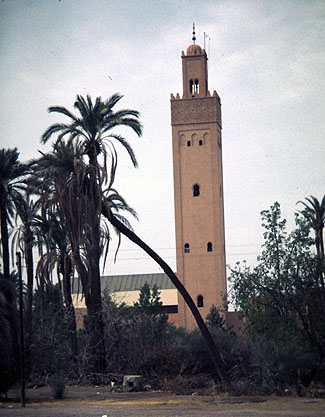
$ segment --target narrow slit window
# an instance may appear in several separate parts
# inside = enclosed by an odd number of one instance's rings
[[[199,146],[202,146],[203,144],[202,140],[199,140]]]
[[[212,252],[213,249],[212,242],[208,242],[207,245],[207,252]]]
[[[190,147],[191,145],[191,141],[187,141],[187,146]]]
[[[202,295],[198,295],[197,298],[197,306],[198,308],[203,307],[204,307],[204,300]]]
[[[185,243],[184,246],[184,253],[190,253],[190,247],[189,243]]]
[[[196,183],[193,187],[193,195],[194,197],[198,197],[200,194],[200,186],[197,184]]]

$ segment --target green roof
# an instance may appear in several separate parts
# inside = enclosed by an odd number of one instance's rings
[[[101,276],[101,287],[102,293],[105,289],[110,293],[116,292],[129,291],[139,291],[146,283],[152,288],[155,284],[159,290],[166,289],[174,289],[176,288],[168,276],[164,273],[153,273],[151,274],[139,274],[121,275],[117,275]],[[77,293],[79,288],[79,292],[81,292],[81,284],[78,278],[73,279],[72,293]]]

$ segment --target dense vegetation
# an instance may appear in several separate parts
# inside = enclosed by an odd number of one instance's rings
[[[256,268],[238,264],[230,272],[230,299],[244,319],[239,336],[225,328],[224,313],[213,306],[205,323],[183,285],[158,255],[135,235],[125,214],[137,215],[114,187],[117,163],[117,144],[122,145],[136,167],[136,159],[130,144],[114,130],[119,126],[126,126],[140,136],[142,130],[138,112],[129,109],[113,111],[121,95],[114,95],[108,100],[77,97],[74,107],[78,112],[77,116],[65,108],[56,106],[48,110],[68,117],[69,123],[54,123],[42,136],[43,143],[56,136],[51,151],[26,164],[20,163],[18,149],[0,149],[0,209],[3,270],[0,281],[0,391],[4,393],[19,376],[19,323],[25,332],[25,365],[29,379],[35,382],[69,380],[95,382],[107,382],[125,373],[142,373],[161,387],[184,391],[197,384],[204,388],[207,383],[201,375],[211,375],[214,381],[238,393],[301,391],[311,384],[323,383],[325,379],[324,357],[325,353],[324,298],[324,251],[323,232],[325,216],[325,196],[320,203],[315,197],[300,202],[301,212],[296,214],[296,229],[288,234],[277,203],[262,213],[265,243]],[[143,287],[136,305],[115,304],[108,294],[101,291],[99,266],[100,258],[105,260],[113,229],[119,238],[124,234],[149,253],[169,276],[191,309],[200,329],[189,333],[169,323],[166,315],[161,314],[159,292],[156,288]],[[75,274],[80,278],[87,309],[84,329],[77,331],[75,311],[72,301],[71,283]],[[11,268],[10,258],[15,259],[16,252],[22,252],[26,269],[26,283],[23,289],[23,324],[19,319],[17,275]],[[36,271],[33,263],[38,250]]]

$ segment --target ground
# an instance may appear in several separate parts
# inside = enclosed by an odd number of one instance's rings
[[[160,417],[207,417],[212,416],[233,417],[276,417],[280,416],[295,417],[320,417],[325,415],[325,398],[272,397],[230,397],[226,395],[218,396],[202,396],[198,395],[178,396],[165,392],[153,391],[133,393],[111,392],[107,387],[69,386],[63,400],[53,400],[51,388],[45,387],[26,390],[26,407],[22,408],[19,402],[19,390],[11,390],[8,394],[9,400],[0,402],[0,416],[13,417],[21,416],[26,417],[88,417],[93,416],[104,417],[145,417],[149,416]]]

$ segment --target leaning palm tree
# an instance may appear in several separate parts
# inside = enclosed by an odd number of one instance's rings
[[[214,365],[216,373],[224,388],[229,388],[230,382],[226,365],[216,346],[211,334],[204,321],[193,300],[181,282],[166,262],[150,247],[125,224],[122,223],[112,212],[108,201],[103,198],[102,211],[104,217],[123,235],[127,237],[133,242],[147,253],[163,270],[171,280],[179,292],[190,309],[193,315],[210,352]]]
[[[141,126],[137,119],[139,113],[129,110],[113,113],[111,108],[119,101],[120,96],[116,95],[104,103],[98,98],[94,106],[88,96],[87,101],[78,95],[75,107],[80,111],[81,119],[75,116],[66,109],[61,107],[50,107],[49,112],[57,112],[68,116],[71,120],[71,124],[53,124],[44,134],[42,138],[44,143],[54,134],[58,134],[57,139],[59,143],[67,135],[72,139],[81,137],[84,147],[84,151],[89,157],[88,174],[80,167],[84,166],[80,160],[75,163],[76,175],[79,179],[76,184],[83,184],[83,189],[78,198],[82,201],[82,194],[88,201],[88,205],[85,211],[85,221],[91,234],[87,234],[88,238],[92,237],[95,245],[85,252],[88,261],[91,254],[94,265],[99,266],[100,217],[102,213],[118,232],[125,235],[142,248],[159,264],[171,279],[184,298],[190,308],[207,343],[214,361],[216,370],[221,380],[228,383],[227,373],[225,369],[225,365],[204,322],[193,301],[179,280],[166,263],[112,212],[111,203],[104,198],[102,191],[102,185],[107,181],[105,157],[102,171],[97,157],[102,151],[106,155],[105,140],[109,145],[110,152],[115,154],[114,138],[126,148],[135,166],[136,160],[133,152],[125,140],[118,135],[111,134],[110,130],[114,127],[123,124],[130,127],[139,135],[141,134]],[[84,279],[82,269],[78,270],[85,292],[85,299],[88,309],[96,320],[89,322],[95,326],[102,321],[100,316],[92,313],[92,306],[86,296],[87,290],[83,282],[93,290],[96,312],[100,312],[100,290],[99,267],[88,281]],[[76,259],[81,258],[76,246],[74,252]],[[74,220],[76,221],[78,212],[74,211]],[[112,162],[112,169],[115,174],[115,167]],[[107,188],[111,190],[112,180]],[[91,213],[91,219],[87,216]]]
[[[24,183],[24,179],[28,171],[28,166],[19,162],[19,153],[17,148],[12,149],[0,149],[0,206],[1,236],[3,263],[3,271],[5,278],[9,279],[10,275],[10,261],[9,247],[8,226],[11,225],[11,219],[14,213],[13,203],[19,196],[21,192],[25,187]]]
[[[77,238],[72,240],[72,248],[79,275],[82,279],[92,336],[93,351],[98,359],[98,364],[94,367],[100,370],[104,370],[104,364],[105,348],[103,344],[104,328],[101,313],[101,302],[100,271],[99,267],[101,252],[101,200],[102,186],[107,183],[106,161],[107,154],[115,154],[115,143],[121,144],[127,151],[134,165],[138,165],[135,156],[131,147],[125,139],[113,131],[117,126],[126,126],[130,128],[140,137],[143,128],[138,120],[139,112],[129,109],[114,111],[114,107],[122,98],[120,94],[115,94],[105,101],[98,97],[93,104],[89,95],[86,99],[78,95],[74,106],[79,112],[78,117],[64,107],[56,106],[49,108],[49,112],[54,112],[65,115],[70,119],[68,123],[57,123],[49,127],[43,135],[41,141],[46,143],[53,135],[57,135],[57,147],[67,136],[70,141],[77,140],[82,147],[83,154],[88,156],[89,161],[86,167],[83,158],[74,161],[75,181],[68,185],[77,193],[78,198],[74,202],[68,201],[68,196],[63,193],[62,197],[66,200],[65,213],[70,233]],[[84,244],[86,267],[82,261],[79,242],[82,237]],[[78,219],[72,207],[78,202],[78,212],[81,217],[77,229],[73,225]],[[98,158],[100,154],[104,155],[100,162]],[[79,189],[82,183],[82,190]]]

